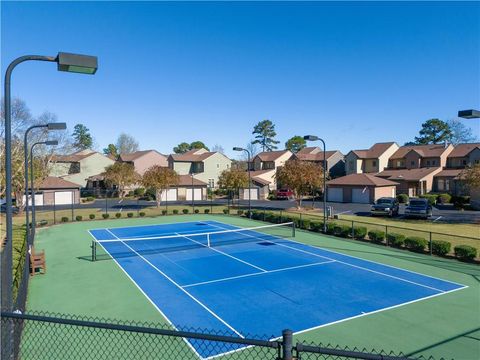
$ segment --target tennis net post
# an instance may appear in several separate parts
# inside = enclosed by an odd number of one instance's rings
[[[94,240],[92,240],[91,248],[91,252],[92,262],[96,261],[96,241]]]

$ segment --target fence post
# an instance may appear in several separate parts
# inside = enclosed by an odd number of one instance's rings
[[[432,241],[432,233],[430,230],[430,239],[429,243],[430,249],[430,255],[431,257],[433,253],[432,244],[433,246]]]
[[[108,192],[106,189],[105,194],[105,214],[109,213],[108,212]]]
[[[71,212],[71,219],[73,223],[74,220],[74,210],[75,194],[73,190],[71,193],[72,194],[71,199],[72,197]]]
[[[300,228],[304,228],[303,223],[302,213],[300,213],[299,226]]]
[[[388,225],[385,225],[385,236],[386,244],[387,248],[389,246],[388,235]]]
[[[265,221],[266,212],[266,208],[264,206],[263,211],[263,221]]]
[[[283,348],[282,356],[282,360],[293,360],[292,350],[293,348],[293,333],[290,329],[286,329],[282,331],[282,350]]]
[[[137,218],[139,215],[139,209],[140,211],[139,204],[139,198],[137,198]]]
[[[56,205],[55,196],[56,192],[54,192],[53,205],[54,220],[54,224],[56,224]]]
[[[280,223],[284,222],[281,220],[283,220],[282,217],[282,210],[280,210]]]

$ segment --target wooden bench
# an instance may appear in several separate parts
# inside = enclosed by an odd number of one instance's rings
[[[45,253],[43,249],[41,252],[35,252],[35,250],[33,246],[31,246],[29,251],[30,259],[30,275],[32,276],[36,275],[36,271],[38,268],[39,273],[42,273],[41,270],[43,270],[43,275],[44,274],[46,273],[46,268]]]

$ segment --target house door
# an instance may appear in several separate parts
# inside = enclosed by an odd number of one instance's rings
[[[194,188],[193,195],[193,200],[196,200],[194,201],[201,200],[202,200],[202,189],[200,188]],[[192,198],[192,190],[191,188],[187,188],[186,196],[186,200],[191,202]]]

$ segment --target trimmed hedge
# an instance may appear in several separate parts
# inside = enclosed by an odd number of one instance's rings
[[[89,214],[89,218],[90,220],[94,220],[96,216],[95,214]]]
[[[204,213],[207,214],[211,213],[210,212],[210,209],[204,209]]]
[[[323,222],[313,221],[312,221],[310,225],[310,230],[311,230],[315,232],[322,232],[323,230]]]
[[[187,208],[183,209],[182,210],[183,214],[188,214],[189,213],[189,209],[185,209]]]
[[[144,212],[139,212],[139,216],[142,217],[143,217],[147,214]]]
[[[329,223],[327,223],[327,234],[334,234],[335,230],[334,232],[336,225],[337,227],[337,224],[333,222]]]
[[[428,200],[429,205],[433,206],[434,205],[436,204],[438,195],[432,194],[423,194],[425,195],[420,195],[420,198],[424,198]]]
[[[442,193],[437,196],[437,202],[441,204],[446,204],[451,202],[452,196],[450,194],[446,193]]]
[[[366,239],[365,238],[367,234],[367,228],[362,226],[360,227],[354,227],[353,230],[354,238],[360,240]]]
[[[399,202],[400,203],[404,203],[404,204],[408,203],[409,198],[407,194],[398,194],[397,197],[396,197]]]
[[[223,209],[223,213],[225,214],[229,214],[229,209]]]
[[[103,213],[105,214],[102,214],[103,219],[108,219],[110,216],[111,215],[107,213]]]
[[[130,212],[128,214],[127,212],[127,217],[130,218],[132,218],[134,215],[134,213]]]
[[[388,243],[392,246],[394,247],[401,248],[404,244],[405,240],[405,236],[401,234],[395,233],[389,233],[387,236]]]
[[[406,238],[404,244],[405,242],[405,247],[414,251],[419,252],[423,252],[427,246],[429,242],[425,239],[421,237],[412,236]]]
[[[477,255],[477,249],[471,246],[467,245],[458,245],[454,247],[454,252],[455,256],[461,260],[466,260],[470,261],[474,259]]]
[[[311,229],[311,221],[309,219],[305,219],[301,221],[300,226],[302,229],[309,230]]]
[[[167,215],[167,210],[162,210],[162,215]]]
[[[121,212],[120,214],[119,212],[115,214],[116,219],[117,218],[121,218]]]
[[[196,214],[200,213],[199,212],[199,209],[195,209],[194,212]]]
[[[179,213],[179,210],[178,209],[174,209],[173,211],[173,215],[174,213],[175,215]]]
[[[371,241],[375,243],[382,243],[385,239],[385,233],[384,231],[376,230],[372,230],[368,232],[368,236]]]
[[[61,220],[61,222],[68,222],[69,220],[69,218],[67,217],[62,217]]]
[[[83,219],[84,218],[80,215],[77,215],[75,218],[76,221],[82,221]]]
[[[342,237],[347,238],[351,235],[351,227],[346,225],[336,225],[334,228],[334,235]]]
[[[447,241],[437,240],[433,240],[432,243],[432,253],[440,256],[444,256],[450,252],[451,248],[451,243]]]

